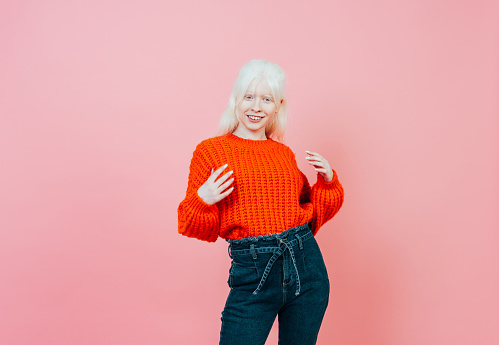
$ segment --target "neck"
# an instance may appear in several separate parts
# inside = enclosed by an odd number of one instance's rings
[[[255,132],[257,133],[247,131],[243,131],[238,128],[231,134],[233,134],[243,139],[258,140],[267,140],[267,138],[265,134],[265,131]]]

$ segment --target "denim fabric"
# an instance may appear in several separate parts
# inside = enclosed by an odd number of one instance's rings
[[[307,223],[287,230],[279,234],[245,238],[241,240],[229,240],[229,254],[232,259],[228,282],[230,290],[225,307],[222,313],[222,325],[220,335],[220,345],[264,345],[277,315],[279,326],[279,345],[308,345],[316,344],[318,334],[328,302],[330,286],[326,268],[318,245]]]

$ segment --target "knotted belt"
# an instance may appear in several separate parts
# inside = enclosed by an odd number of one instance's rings
[[[278,248],[273,255],[269,260],[266,266],[262,277],[256,289],[253,293],[255,295],[260,291],[264,284],[270,272],[275,261],[288,250],[290,254],[292,261],[294,270],[296,274],[296,288],[295,295],[299,295],[301,286],[300,285],[300,281],[299,274],[294,253],[293,246],[298,242],[300,246],[300,250],[304,249],[302,239],[298,234],[295,234],[296,239],[288,242],[286,237],[285,239],[277,238],[278,242]],[[304,236],[305,238],[308,234]]]

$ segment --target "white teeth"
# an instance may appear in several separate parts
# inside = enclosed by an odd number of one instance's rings
[[[248,115],[248,117],[254,120],[258,120],[262,118],[261,117],[253,116]]]

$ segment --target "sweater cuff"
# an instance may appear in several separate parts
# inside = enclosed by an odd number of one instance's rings
[[[218,208],[216,204],[210,205],[203,201],[196,191],[190,195],[185,201],[185,207],[191,215],[195,215],[191,226],[180,233],[188,237],[193,237],[210,242],[214,242],[217,240],[219,233],[212,230],[217,226],[218,220]]]

